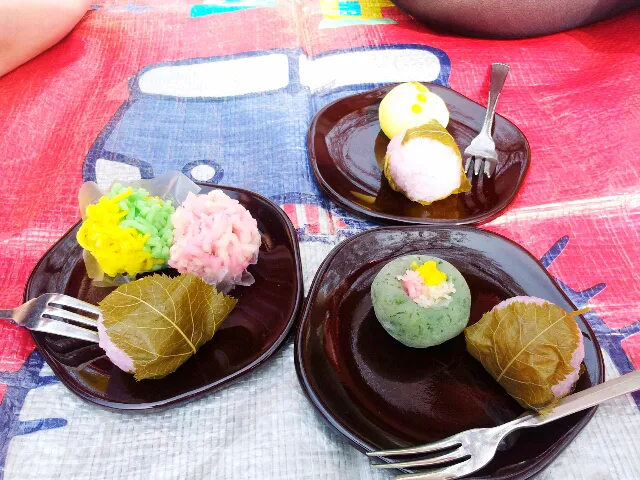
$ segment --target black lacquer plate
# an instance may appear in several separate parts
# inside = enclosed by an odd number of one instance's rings
[[[111,409],[146,411],[157,410],[198,398],[248,373],[266,361],[282,344],[294,324],[302,301],[303,287],[300,258],[296,233],[284,212],[270,200],[252,192],[236,188],[215,186],[245,206],[257,221],[262,237],[262,243],[257,264],[249,268],[256,281],[252,286],[235,288],[231,293],[239,302],[211,340],[175,372],[160,380],[136,381],[133,376],[118,369],[106,357],[92,360],[105,354],[97,345],[86,342],[38,332],[31,332],[39,350],[63,384],[83,399]],[[113,289],[93,287],[86,273],[81,249],[75,238],[79,223],[51,248],[39,262],[30,276],[25,292],[25,301],[45,293],[63,293],[96,304]],[[209,191],[213,187],[203,186],[202,193]],[[177,273],[168,269],[167,274]]]
[[[389,138],[379,129],[378,108],[382,99],[396,85],[388,85],[370,91],[340,99],[326,106],[316,114],[310,126],[307,142],[312,171],[320,187],[335,201],[348,210],[382,220],[404,223],[444,225],[480,224],[495,218],[513,201],[523,182],[530,162],[530,149],[526,137],[511,121],[497,114],[495,118],[493,135],[498,155],[497,170],[491,178],[469,176],[473,187],[469,192],[453,195],[427,206],[408,200],[404,195],[392,190],[382,172]],[[425,85],[444,100],[450,112],[450,120],[447,128],[462,153],[480,131],[486,112],[486,108],[450,88],[432,84]]]

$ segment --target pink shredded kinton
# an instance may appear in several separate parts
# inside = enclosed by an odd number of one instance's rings
[[[174,228],[174,243],[170,250],[169,265],[175,268],[181,273],[193,273],[208,283],[217,285],[219,289],[239,285],[251,285],[255,279],[245,271],[249,264],[256,264],[261,240],[256,221],[246,209],[236,200],[232,199],[220,190],[214,190],[206,194],[196,195],[189,193],[187,198],[171,217]]]
[[[414,300],[414,301],[422,295],[425,285],[423,280],[416,271],[412,270],[407,270],[403,276],[398,277],[398,280],[402,280],[404,289],[410,299]]]

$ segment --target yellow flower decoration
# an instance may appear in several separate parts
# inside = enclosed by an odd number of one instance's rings
[[[441,283],[447,280],[447,275],[437,269],[437,265],[435,261],[427,261],[422,265],[418,265],[416,261],[411,264],[411,269],[417,272],[420,277],[422,278],[426,285],[431,286],[439,285]]]

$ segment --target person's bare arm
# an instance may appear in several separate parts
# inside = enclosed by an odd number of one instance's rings
[[[69,33],[87,11],[91,4],[91,0],[0,0],[0,77],[36,56],[57,43]]]

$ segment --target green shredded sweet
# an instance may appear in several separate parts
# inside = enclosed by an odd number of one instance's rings
[[[130,191],[132,193],[118,203],[118,205],[122,211],[127,212],[118,225],[123,228],[133,228],[142,234],[149,235],[142,250],[147,251],[154,259],[152,270],[158,270],[165,267],[169,258],[169,249],[173,240],[173,228],[170,219],[175,210],[170,200],[163,200],[158,197],[153,197],[143,188],[134,189],[130,187],[125,188],[120,184],[114,184],[107,196],[112,199],[121,193]]]

